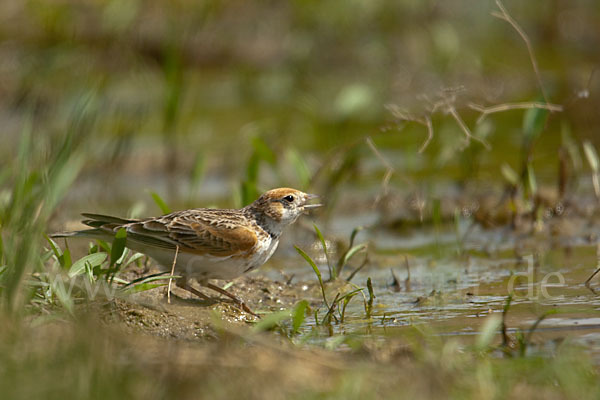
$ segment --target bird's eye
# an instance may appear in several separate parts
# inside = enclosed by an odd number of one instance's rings
[[[294,201],[295,199],[293,195],[288,195],[284,197],[283,196],[283,200],[290,203]]]

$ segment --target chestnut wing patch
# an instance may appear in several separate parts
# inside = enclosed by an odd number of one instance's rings
[[[199,223],[194,223],[190,225],[191,230],[184,231],[179,229],[171,231],[169,236],[177,242],[182,244],[181,250],[192,253],[224,257],[240,255],[244,254],[251,250],[255,245],[257,241],[256,234],[249,229],[242,227],[229,228],[221,227],[216,227]]]

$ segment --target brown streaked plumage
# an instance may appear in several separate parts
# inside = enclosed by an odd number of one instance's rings
[[[53,234],[52,237],[84,237],[104,239],[111,239],[119,229],[125,228],[127,232],[126,246],[134,250],[145,254],[156,260],[164,268],[171,269],[177,249],[175,272],[183,277],[176,284],[202,297],[207,297],[189,285],[189,279],[196,278],[201,284],[228,296],[239,302],[245,310],[252,313],[239,299],[220,288],[209,283],[208,279],[232,279],[265,263],[275,251],[284,228],[294,222],[302,214],[320,204],[308,204],[308,201],[316,197],[291,188],[278,188],[266,192],[250,205],[240,209],[213,209],[201,208],[175,212],[155,218],[137,219],[130,219],[87,213],[82,214],[86,219],[82,222],[92,228],[79,231]]]

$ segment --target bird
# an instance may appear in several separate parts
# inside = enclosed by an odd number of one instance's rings
[[[82,212],[83,221],[90,229],[55,233],[50,236],[56,238],[81,237],[95,239],[110,240],[123,228],[126,232],[126,247],[153,258],[163,269],[174,271],[179,278],[175,281],[176,285],[204,299],[211,299],[190,285],[190,280],[196,279],[200,285],[211,289],[230,298],[248,313],[257,316],[241,299],[208,281],[212,279],[230,280],[261,266],[271,257],[277,248],[284,229],[310,210],[323,205],[308,203],[319,196],[290,188],[275,188],[267,191],[251,204],[239,209],[197,208],[174,212],[157,217],[134,219]]]

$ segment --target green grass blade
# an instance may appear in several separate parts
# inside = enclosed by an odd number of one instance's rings
[[[354,243],[356,237],[358,233],[362,231],[364,228],[363,226],[359,226],[354,228],[351,234],[350,239],[349,247],[352,247]]]
[[[441,201],[439,198],[434,198],[432,202],[432,218],[433,224],[436,230],[439,231],[441,230],[442,222]]]
[[[67,267],[66,267],[64,262],[63,253],[57,243],[48,236],[48,235],[44,234],[45,239],[47,240],[49,244],[54,255],[62,268],[69,268]],[[1,241],[1,236],[0,239]]]
[[[302,189],[308,188],[311,180],[311,174],[306,162],[302,157],[299,152],[292,148],[287,151],[287,158],[290,162],[293,167]]]
[[[52,252],[56,258],[62,268],[66,270],[70,268],[72,264],[71,254],[67,247],[63,252],[60,248],[57,243],[44,233],[44,236],[50,245]]]
[[[263,139],[258,136],[254,136],[252,140],[252,146],[256,155],[257,155],[259,159],[264,161],[271,165],[271,166],[275,167],[277,163],[277,157],[275,153],[266,143]]]
[[[593,144],[589,141],[584,141],[583,146],[584,152],[591,169],[593,173],[598,173],[600,168],[600,160],[597,152]]]
[[[296,306],[292,312],[292,333],[297,334],[306,317],[306,312],[308,308],[308,302],[305,300],[301,300]]]
[[[202,153],[198,152],[196,155],[192,170],[191,169],[189,178],[190,184],[188,196],[188,201],[191,202],[193,201],[197,191],[204,176],[205,170],[205,159]]]
[[[153,276],[147,277],[140,283],[148,283],[157,281],[161,280],[178,279],[182,277],[178,275],[164,275],[162,276]]]
[[[290,318],[291,316],[290,310],[281,310],[283,311],[274,312],[263,317],[251,328],[255,332],[259,332],[268,331],[273,329],[277,327],[281,322]]]
[[[536,194],[538,189],[537,182],[535,174],[533,167],[531,163],[527,163],[527,178],[528,188],[531,194],[534,195]]]
[[[523,129],[525,145],[526,147],[530,147],[533,143],[539,136],[544,129],[549,112],[548,110],[540,108],[530,108],[525,111],[525,114],[523,120]]]
[[[342,309],[340,315],[340,322],[344,323],[345,316],[345,312],[347,305],[353,297],[355,297],[358,293],[362,293],[363,292],[363,288],[359,288],[347,293],[340,297],[338,301],[342,301]]]
[[[108,254],[104,252],[96,253],[87,255],[76,261],[71,267],[68,273],[68,277],[73,277],[83,273],[85,270],[86,263],[90,264],[92,268],[100,265],[108,258]]]
[[[541,322],[549,316],[552,315],[556,314],[559,312],[555,309],[551,309],[543,313],[534,323],[527,333],[527,334],[524,339],[523,353],[525,351],[527,346],[531,345],[531,340],[533,335]]]
[[[99,239],[96,240],[98,247],[105,251],[106,253],[110,254],[111,252],[111,247],[106,241]],[[91,249],[90,250],[91,252]]]
[[[173,275],[165,275],[165,272],[158,272],[160,273],[144,276],[143,276],[128,283],[124,281],[119,280],[119,283],[123,283],[126,284],[120,288],[125,293],[130,294],[142,292],[162,286],[168,285],[168,283],[153,284],[152,282],[168,280],[172,278],[175,279],[181,278],[181,276]],[[117,279],[115,277],[115,282]]]
[[[361,226],[359,226],[354,228],[351,234],[349,243],[348,248],[338,259],[336,266],[336,272],[338,276],[341,276],[342,271],[344,267],[351,258],[358,252],[354,243],[356,237],[359,232],[365,228]],[[364,246],[366,249],[366,244],[362,244],[357,247]]]
[[[166,203],[160,196],[159,194],[153,191],[149,193],[151,194],[151,196],[156,204],[160,209],[163,214],[169,214],[172,212],[171,210]]]
[[[127,294],[132,294],[141,292],[149,290],[168,285],[167,283],[156,284],[146,283],[141,283],[143,284],[136,285],[132,287],[129,287],[126,291]]]
[[[145,255],[141,253],[135,253],[125,262],[122,265],[123,269],[124,268],[140,259],[144,257]]]
[[[328,309],[329,307],[327,299],[321,273],[319,269],[313,260],[301,249],[297,246],[294,246],[296,250],[309,264],[313,269],[313,270],[317,276],[322,293],[324,302],[327,307]]]
[[[70,251],[68,248],[65,248],[61,257],[62,259],[62,264],[64,269],[69,269],[72,265],[72,259]]]
[[[488,349],[493,339],[501,326],[502,322],[502,318],[498,315],[490,315],[484,322],[483,326],[477,338],[476,343],[476,348],[480,351],[484,351]]]
[[[342,260],[342,265],[343,265],[347,264],[350,259],[355,255],[367,249],[367,245],[366,243],[362,243],[351,248],[346,252]]]
[[[110,256],[110,267],[114,266],[119,259],[120,259],[124,252],[126,247],[126,240],[127,232],[125,228],[120,228],[114,237],[111,249]]]
[[[372,284],[372,281],[370,277],[368,277],[367,282],[367,287],[369,295],[369,298],[367,304],[367,311],[366,309],[367,318],[370,318],[371,316],[373,303],[375,296]]]
[[[503,163],[501,167],[501,172],[503,176],[511,185],[516,186],[517,186],[520,180],[519,176],[516,171],[512,168],[511,168],[509,164],[505,163]]]
[[[330,280],[333,280],[337,278],[336,268],[332,264],[330,261],[329,254],[326,243],[325,239],[320,230],[316,224],[313,224],[314,229],[321,244],[326,258],[330,276]]]
[[[247,180],[242,182],[241,187],[241,202],[240,206],[249,204],[255,200],[259,195],[259,191],[255,180]]]
[[[340,318],[340,322],[343,323],[345,319],[345,314],[347,306],[350,301],[353,297],[357,295],[357,293],[355,292],[347,294],[343,298],[343,304],[341,313]]]
[[[140,283],[144,283],[151,282],[156,280],[173,278],[174,279],[180,278],[180,276],[172,276],[168,275],[167,276],[168,272],[160,272],[158,273],[152,274],[140,277],[126,284],[123,288],[126,288],[134,285]]]
[[[193,184],[197,185],[202,178],[204,174],[205,168],[205,159],[202,153],[197,153],[195,159],[193,169],[192,169],[190,178]]]

